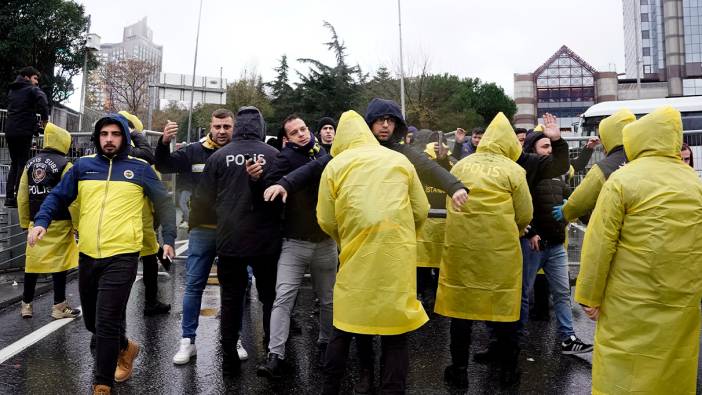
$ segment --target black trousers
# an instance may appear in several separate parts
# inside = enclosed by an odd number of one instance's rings
[[[153,303],[157,301],[158,291],[158,265],[157,254],[150,255],[141,257],[143,270],[142,275],[145,292],[145,303]]]
[[[87,329],[96,336],[96,371],[94,383],[112,386],[119,352],[127,347],[125,312],[131,289],[136,277],[138,262],[138,252],[126,254],[121,254],[106,258],[96,259],[83,254],[79,255],[79,286],[84,322]]]
[[[10,168],[6,182],[6,199],[16,199],[17,193],[22,172],[29,158],[33,136],[6,136],[11,162]]]
[[[220,286],[221,302],[220,333],[222,346],[226,352],[234,350],[239,337],[239,333],[242,323],[244,304],[248,282],[248,276],[247,265],[252,267],[256,282],[259,300],[263,306],[263,316],[264,342],[267,346],[270,336],[270,320],[275,294],[276,277],[279,254],[245,258],[220,256],[217,269]]]
[[[65,294],[67,271],[52,273],[53,288],[54,296],[54,304],[60,303],[66,300]],[[23,301],[26,303],[30,303],[34,300],[36,284],[40,273],[24,273],[24,280]]]
[[[358,354],[364,358],[360,361],[361,369],[369,369],[372,375],[374,370],[374,365],[372,349],[374,336],[349,333],[334,327],[326,352],[324,365],[323,394],[338,394],[344,374],[351,341],[355,336],[357,343],[357,347],[367,350]],[[381,383],[380,394],[405,394],[407,374],[409,367],[409,358],[406,334],[381,336]]]
[[[437,269],[426,267],[417,267],[417,292],[426,296],[428,293],[435,297],[438,284],[438,275],[439,269]]]
[[[489,324],[493,334],[497,341],[495,345],[499,354],[500,363],[509,367],[517,365],[519,349],[518,338],[518,333],[519,321],[515,322],[490,322]],[[450,348],[452,363],[455,367],[468,367],[470,347],[472,338],[472,326],[475,321],[455,318],[451,318],[450,329]]]

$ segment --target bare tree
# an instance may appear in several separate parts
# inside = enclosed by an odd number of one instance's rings
[[[105,98],[105,110],[112,111],[126,110],[138,115],[143,118],[146,114],[150,100],[148,87],[149,83],[153,78],[157,70],[156,66],[149,62],[137,59],[123,59],[104,64],[98,71],[99,79],[104,88]]]

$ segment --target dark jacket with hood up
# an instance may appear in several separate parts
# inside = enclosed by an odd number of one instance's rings
[[[7,116],[5,131],[8,136],[23,136],[30,137],[39,131],[39,125],[36,114],[40,114],[41,120],[48,121],[48,101],[46,95],[41,89],[19,75],[16,80],[9,85]]]
[[[524,150],[516,162],[525,169],[526,173],[527,182],[532,193],[535,186],[538,181],[542,179],[558,177],[568,172],[570,167],[568,143],[563,139],[559,139],[551,142],[552,146],[552,154],[548,156],[541,156],[534,153],[530,153]]]
[[[319,242],[330,237],[322,231],[317,222],[316,215],[316,209],[319,185],[319,178],[288,196],[285,204],[283,226],[283,237],[314,242]],[[270,172],[266,173],[264,182],[266,187],[272,185],[282,177],[298,168],[327,154],[324,148],[316,141],[315,136],[311,134],[312,138],[306,147],[301,147],[289,142],[280,152],[275,162],[275,166]]]
[[[374,120],[388,115],[396,119],[396,125],[392,137],[387,141],[380,141],[381,145],[406,156],[413,165],[423,185],[431,186],[446,192],[451,196],[460,189],[467,189],[461,182],[438,164],[427,157],[424,153],[420,152],[405,144],[400,144],[404,139],[407,133],[407,126],[402,116],[400,108],[395,101],[375,98],[369,104],[364,119],[370,128]],[[289,193],[299,190],[313,180],[319,180],[326,164],[332,159],[330,154],[309,163],[284,177],[277,183],[284,187]]]
[[[236,258],[277,254],[280,250],[280,208],[279,203],[264,202],[263,197],[264,178],[253,182],[247,173],[245,165],[246,156],[250,156],[252,160],[264,159],[264,174],[275,166],[278,150],[265,143],[265,125],[263,117],[256,107],[242,107],[238,112],[231,142],[218,150],[208,159],[192,200],[191,220],[198,221],[197,216],[201,214],[201,207],[214,207],[216,212],[217,226],[217,255]]]
[[[565,237],[566,223],[555,219],[552,215],[552,210],[554,206],[563,204],[563,200],[570,196],[570,189],[563,179],[563,174],[557,177],[538,179],[530,189],[534,212],[533,218],[531,222],[531,226],[525,237],[530,238],[535,235],[539,235],[542,241],[551,246],[565,243]],[[535,150],[536,143],[541,139],[546,138],[541,132],[530,132],[527,136],[523,148],[524,152],[529,155],[536,155]]]

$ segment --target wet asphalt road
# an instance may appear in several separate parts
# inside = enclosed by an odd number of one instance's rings
[[[290,371],[280,382],[272,383],[255,375],[256,365],[265,358],[260,320],[260,304],[255,300],[248,303],[244,321],[243,342],[251,358],[243,363],[240,375],[231,376],[222,372],[218,342],[219,328],[216,314],[219,304],[219,288],[208,285],[204,295],[197,340],[198,358],[188,365],[176,366],[171,362],[180,338],[180,320],[184,278],[184,261],[178,259],[173,266],[171,277],[160,276],[160,300],[172,303],[173,308],[169,316],[143,317],[143,283],[138,279],[133,288],[128,308],[128,337],[136,340],[142,347],[132,379],[115,386],[113,393],[120,394],[319,394],[321,377],[315,345],[317,334],[317,316],[313,313],[312,290],[307,279],[300,294],[293,318],[295,328],[288,343],[288,359],[292,364]],[[83,394],[90,393],[93,361],[89,349],[90,336],[80,319],[76,319],[0,365],[0,394]],[[506,390],[498,388],[495,374],[486,366],[471,363],[469,370],[469,394],[515,393],[542,394],[586,394],[590,392],[591,355],[575,356],[561,356],[555,333],[556,323],[552,317],[551,321],[532,321],[529,326],[530,342],[522,351],[520,358],[522,377],[519,386]],[[463,393],[449,388],[443,383],[443,368],[450,363],[448,347],[448,319],[435,316],[429,323],[410,336],[410,370],[408,380],[408,394],[434,394]],[[24,320],[19,317],[19,304],[0,312],[0,350],[29,333],[50,322],[51,293],[38,298],[34,304],[34,318]],[[588,343],[592,341],[594,326],[579,309],[574,309],[575,332]],[[344,383],[344,393],[351,393],[354,381],[359,375],[353,346]],[[486,346],[487,336],[484,325],[475,325],[471,354]],[[77,280],[68,285],[69,300],[78,306]],[[376,362],[376,377],[380,373]],[[698,395],[701,387],[698,379]]]

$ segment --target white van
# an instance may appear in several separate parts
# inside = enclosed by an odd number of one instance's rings
[[[702,133],[702,96],[684,97],[619,101],[612,101],[599,103],[592,106],[582,115],[578,128],[579,135],[584,136],[597,134],[600,121],[604,118],[611,115],[621,109],[627,108],[634,113],[638,118],[649,113],[658,108],[664,106],[671,106],[681,112],[683,124],[683,130],[688,132],[695,131]]]

